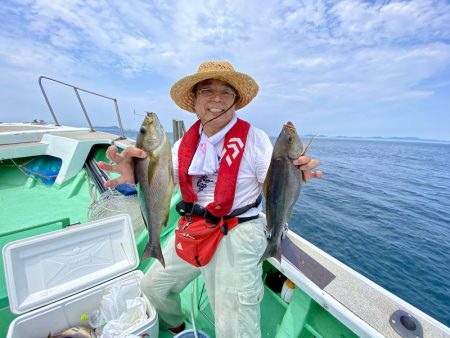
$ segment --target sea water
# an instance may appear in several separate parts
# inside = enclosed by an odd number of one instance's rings
[[[450,326],[450,143],[438,143],[317,138],[310,148],[309,154],[320,161],[320,169],[324,171],[323,178],[307,184],[302,188],[301,195],[294,208],[291,223],[291,229],[323,250],[386,289],[445,324]]]
[[[309,155],[320,160],[320,169],[324,171],[324,176],[305,185],[295,206],[290,224],[290,229],[363,275],[446,325],[450,326],[450,143],[332,138],[316,138],[309,149]],[[138,131],[126,131],[127,136],[134,139]]]

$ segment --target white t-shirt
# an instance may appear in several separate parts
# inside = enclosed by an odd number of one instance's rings
[[[248,135],[243,156],[239,170],[234,202],[231,211],[255,202],[262,190],[262,185],[265,179],[270,163],[273,148],[269,138],[266,133],[259,129],[251,126]],[[214,189],[218,174],[216,173],[211,175],[193,176],[193,188],[198,197],[198,204],[205,206],[214,201]],[[178,170],[178,151],[181,140],[177,140],[172,149],[172,154],[174,170],[174,180],[177,185],[179,181]],[[256,215],[262,210],[262,204],[257,208],[253,208],[238,217],[248,217]],[[216,144],[216,150],[218,154],[221,154],[223,146],[224,140]]]

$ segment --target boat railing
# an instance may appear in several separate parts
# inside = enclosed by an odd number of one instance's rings
[[[125,140],[125,137],[120,115],[117,100],[116,98],[109,97],[102,94],[96,93],[92,91],[87,90],[55,79],[44,76],[40,76],[38,81],[42,92],[51,114],[54,120],[56,126],[60,126],[55,113],[50,102],[46,93],[43,86],[42,81],[44,79],[51,81],[73,88],[88,124],[91,131],[96,131],[93,127],[85,106],[82,100],[79,92],[81,91],[90,94],[104,98],[113,101],[114,103],[116,114],[117,119],[120,131],[120,138]]]

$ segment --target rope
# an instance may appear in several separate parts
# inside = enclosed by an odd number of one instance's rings
[[[9,159],[13,162],[13,164],[0,164],[0,167],[15,167],[24,166],[32,162],[33,160],[33,159],[23,164],[19,165],[16,164],[13,159]],[[0,161],[0,163],[1,163],[4,161]]]
[[[57,174],[53,175],[45,175],[25,167],[27,165],[33,161],[34,160],[31,160],[23,164],[17,164],[13,159],[9,159],[13,162],[13,165],[3,165],[1,166],[10,167],[16,167],[25,175],[33,179],[37,180],[36,177],[32,176],[33,175],[46,179],[50,179],[58,177],[57,176]]]

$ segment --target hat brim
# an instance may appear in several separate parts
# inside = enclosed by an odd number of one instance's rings
[[[190,112],[195,112],[195,95],[191,89],[198,83],[204,80],[211,79],[217,79],[228,83],[238,92],[239,98],[236,104],[236,110],[240,109],[249,104],[256,95],[257,95],[259,88],[255,80],[246,74],[234,71],[233,72],[227,71],[211,71],[207,72],[198,73],[182,78],[173,85],[171,89],[170,94],[174,102],[181,108]]]

